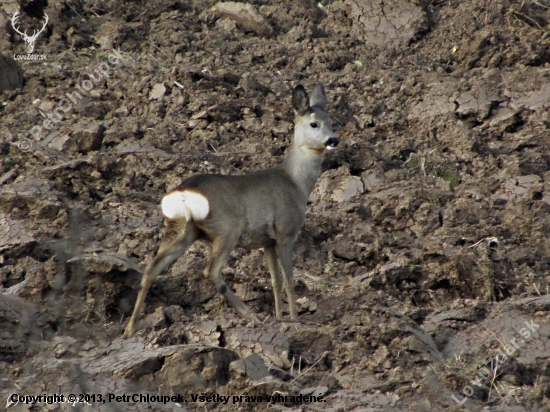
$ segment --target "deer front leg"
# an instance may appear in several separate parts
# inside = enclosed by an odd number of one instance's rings
[[[265,250],[266,261],[271,277],[273,292],[274,292],[275,310],[276,318],[281,320],[282,316],[282,301],[281,296],[282,286],[283,280],[278,266],[277,259],[277,253],[275,247],[271,246],[272,247],[266,247]]]
[[[161,272],[176,260],[186,251],[197,238],[198,234],[195,225],[190,221],[179,234],[175,233],[178,229],[169,226],[157,254],[153,260],[147,267],[142,277],[141,286],[133,312],[125,330],[123,337],[126,339],[132,337],[137,330],[136,323],[139,318],[148,290],[155,279]]]
[[[293,271],[292,262],[293,239],[286,239],[277,244],[277,253],[279,257],[283,273],[283,280],[287,295],[291,320],[298,320],[299,316],[297,311],[294,287]]]
[[[230,254],[237,242],[229,239],[218,239],[213,242],[211,259],[205,270],[205,274],[213,283],[219,293],[225,296],[230,305],[238,312],[241,317],[259,324],[260,322],[256,315],[252,313],[248,307],[236,296],[232,292],[221,278],[220,274],[222,266],[227,260]]]

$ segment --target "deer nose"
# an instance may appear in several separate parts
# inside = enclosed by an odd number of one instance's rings
[[[325,146],[328,147],[334,148],[334,147],[338,146],[339,142],[339,139],[336,137],[331,137],[325,142]]]

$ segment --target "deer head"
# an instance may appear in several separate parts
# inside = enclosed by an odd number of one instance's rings
[[[35,45],[36,40],[38,36],[45,28],[49,20],[48,15],[44,12],[44,24],[40,30],[34,30],[34,32],[31,36],[27,35],[26,31],[22,33],[16,26],[16,21],[19,16],[19,11],[17,11],[12,18],[12,26],[17,33],[21,35],[23,40],[27,43],[25,48],[27,53],[29,54],[33,53]]]

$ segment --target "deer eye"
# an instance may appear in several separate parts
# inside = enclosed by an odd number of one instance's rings
[[[317,128],[318,126],[319,125],[315,122],[311,122],[313,123],[310,123],[310,126],[313,128]]]

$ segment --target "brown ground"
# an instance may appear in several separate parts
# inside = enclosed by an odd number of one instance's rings
[[[6,0],[0,6],[0,49],[0,155],[0,409],[12,394],[96,394],[94,405],[77,404],[77,410],[125,411],[130,410],[478,411],[549,411],[550,385],[550,213],[550,2],[546,0],[331,1],[311,2],[260,0],[251,2],[260,16],[234,15],[209,0],[136,1],[64,0],[24,1],[19,23],[24,30],[40,27],[43,10],[50,16],[47,29],[37,37],[35,54],[47,54],[47,62],[14,62],[13,54],[24,54],[25,44],[11,26],[10,19],[20,6],[16,0]],[[260,327],[245,324],[201,275],[208,249],[197,244],[155,283],[145,305],[150,326],[126,342],[120,337],[136,296],[141,270],[154,256],[162,229],[159,198],[185,177],[198,172],[244,173],[281,162],[292,131],[291,89],[300,82],[310,88],[320,79],[325,85],[340,147],[326,158],[325,170],[312,196],[306,224],[296,244],[294,260],[302,324],[273,322],[273,299],[262,251],[235,251],[223,273],[229,285],[266,323]],[[47,131],[41,114],[52,114],[67,93],[74,93],[100,64],[110,72]],[[110,394],[180,395],[188,402],[99,402]],[[268,395],[322,394],[324,402],[266,402]],[[225,405],[215,398],[204,403],[192,395],[244,396]],[[31,410],[76,410],[66,404],[36,404]],[[108,61],[114,47],[123,59]],[[28,133],[36,124],[43,128],[38,135]],[[20,403],[9,410],[29,410]]]

